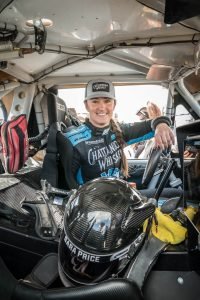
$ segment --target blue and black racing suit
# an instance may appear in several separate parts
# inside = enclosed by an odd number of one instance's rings
[[[99,177],[106,176],[120,177],[122,174],[120,173],[121,159],[121,150],[116,138],[115,133],[111,130],[110,126],[102,128],[95,128],[90,122],[86,122],[78,127],[74,127],[64,134],[64,135],[71,147],[72,153],[68,160],[64,158],[69,166],[66,166],[67,172],[65,172],[66,180],[70,189],[75,188],[89,180]],[[154,136],[154,132],[152,129],[152,120],[143,121],[131,124],[120,124],[124,140],[128,145],[152,138]],[[163,122],[167,123],[166,117],[160,117],[161,121],[156,124]]]

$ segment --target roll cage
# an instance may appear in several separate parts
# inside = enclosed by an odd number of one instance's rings
[[[9,121],[18,116],[25,115],[28,122],[28,134],[34,148],[28,150],[31,158],[39,149],[45,149],[48,141],[49,126],[58,121],[54,117],[50,120],[49,111],[57,112],[58,106],[47,97],[46,108],[43,99],[50,94],[49,88],[84,87],[88,80],[101,77],[111,80],[115,85],[146,84],[160,84],[167,87],[169,92],[165,114],[170,117],[175,125],[177,108],[181,105],[189,112],[194,121],[177,129],[178,151],[173,157],[179,161],[176,175],[183,179],[183,142],[188,136],[200,134],[200,86],[199,82],[200,54],[200,30],[198,1],[156,1],[102,0],[68,1],[38,0],[32,1],[14,0],[3,2],[0,6],[0,85],[1,109],[0,120]],[[39,179],[42,160],[28,162],[17,174],[7,175],[2,165],[0,169],[0,204],[0,254],[3,259],[0,263],[0,295],[3,300],[18,299],[60,299],[78,299],[103,298],[110,299],[115,292],[116,299],[127,298],[151,300],[164,299],[197,299],[199,294],[199,264],[198,221],[195,225],[188,221],[190,248],[184,243],[170,247],[159,256],[145,283],[141,293],[133,277],[113,279],[93,286],[74,288],[63,288],[60,281],[51,282],[49,288],[30,286],[20,280],[30,273],[41,259],[50,253],[57,254],[58,236],[49,237],[35,231],[36,215],[29,212],[37,190],[46,205],[45,193],[57,194],[57,204],[65,186],[60,180],[60,190],[51,190],[56,186],[44,185],[42,191]],[[62,227],[62,208],[49,207],[47,227],[59,231]],[[66,114],[69,118],[67,126],[77,126],[80,122],[70,114]],[[128,165],[136,165],[138,161],[130,160]],[[21,206],[21,200],[26,201],[26,208]],[[147,160],[138,162],[147,165]],[[63,103],[59,101],[59,107],[62,108]],[[67,124],[61,124],[63,130]],[[62,116],[58,123],[63,123]],[[134,268],[134,262],[129,269]],[[200,203],[196,203],[198,210]],[[158,184],[162,181],[158,178]],[[62,174],[61,168],[58,173]]]

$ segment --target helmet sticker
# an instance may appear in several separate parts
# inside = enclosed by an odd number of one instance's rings
[[[100,257],[92,254],[92,255],[84,251],[83,251],[79,248],[74,245],[69,239],[66,235],[65,236],[64,240],[66,245],[71,252],[72,253],[78,257],[76,258],[79,258],[83,260],[91,262],[95,262],[99,263],[100,261]]]
[[[122,259],[126,257],[127,257],[127,253],[129,252],[130,246],[129,244],[129,246],[122,250],[116,253],[111,256],[110,261],[113,261],[117,259],[121,260]]]
[[[110,262],[118,259],[120,260],[126,257],[132,244],[132,242],[129,246],[122,250],[117,252],[110,255],[97,255],[99,256],[84,251],[72,243],[71,241],[65,233],[65,236],[64,241],[67,247],[73,255],[82,260],[91,262],[98,263]]]

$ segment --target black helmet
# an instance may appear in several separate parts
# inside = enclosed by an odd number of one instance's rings
[[[70,198],[66,206],[64,221],[64,229],[61,236],[59,246],[59,272],[64,285],[69,286],[69,281],[74,283],[83,284],[91,284],[108,278],[120,272],[120,265],[126,260],[128,261],[127,257],[136,252],[143,239],[144,234],[141,229],[143,222],[154,213],[155,205],[150,202],[146,203],[138,191],[133,188],[124,180],[108,177],[106,178],[99,178],[89,181],[78,189]]]

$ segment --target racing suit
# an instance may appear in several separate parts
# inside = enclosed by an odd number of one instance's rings
[[[86,122],[78,127],[70,128],[64,135],[70,145],[73,153],[72,153],[67,161],[67,157],[62,158],[66,161],[67,166],[65,166],[66,171],[65,174],[66,180],[70,189],[75,188],[89,180],[99,177],[106,176],[106,177],[111,176],[118,177],[122,176],[120,171],[121,161],[121,150],[116,138],[116,136],[109,126],[102,128],[95,128],[90,122]],[[154,135],[151,125],[152,120],[143,121],[131,124],[119,124],[122,131],[124,141],[128,145],[152,138]],[[73,184],[69,177],[73,176],[74,178]],[[67,156],[67,153],[64,154]]]

